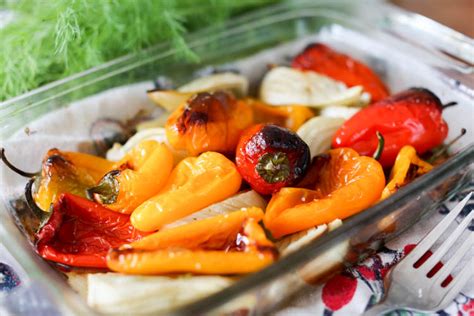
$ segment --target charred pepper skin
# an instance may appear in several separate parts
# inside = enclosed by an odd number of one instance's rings
[[[332,144],[333,148],[350,147],[356,150],[359,154],[369,156],[373,154],[377,147],[378,142],[376,134],[378,130],[385,139],[384,149],[379,160],[383,167],[392,167],[398,154],[404,145],[412,145],[418,154],[422,154],[443,143],[448,133],[448,126],[442,117],[443,105],[437,96],[427,89],[421,88],[410,88],[363,109],[343,124],[334,136]]]
[[[372,102],[376,102],[383,99],[389,95],[389,90],[378,76],[365,64],[346,55],[336,51],[325,45],[320,43],[313,43],[307,47],[293,59],[292,67],[303,70],[311,70],[322,74],[344,83],[350,87],[362,85],[365,91],[370,93]]]
[[[213,151],[225,154],[233,153],[238,142],[241,132],[252,124],[253,120],[253,111],[245,102],[238,100],[230,93],[223,91],[216,91],[214,92],[201,92],[194,95],[172,113],[169,117],[166,124],[166,135],[169,142],[176,150],[186,150],[190,156],[195,156],[207,151]]]
[[[106,256],[109,249],[140,239],[147,234],[133,228],[127,215],[114,212],[96,203],[72,194],[63,193],[52,207],[51,215],[40,229],[36,235],[36,250],[39,255],[47,260],[63,264],[68,266],[98,268],[107,268]]]
[[[271,194],[277,191],[282,187],[292,185],[302,177],[308,168],[310,161],[310,155],[309,148],[305,142],[294,133],[284,128],[269,124],[260,124],[252,127],[245,131],[241,138],[237,147],[236,158],[237,167],[241,175],[250,185],[254,190],[262,194]]]

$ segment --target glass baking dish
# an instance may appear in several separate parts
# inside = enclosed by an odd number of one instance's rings
[[[135,91],[138,86],[144,95],[138,102],[147,103],[145,91],[158,76],[165,76],[178,84],[189,80],[192,75],[201,73],[211,66],[215,69],[236,69],[249,77],[254,91],[268,64],[286,64],[291,56],[313,41],[322,41],[369,64],[395,92],[413,86],[424,86],[435,92],[443,102],[458,101],[459,105],[446,109],[444,116],[450,127],[448,141],[456,136],[462,127],[468,128],[468,134],[452,147],[453,156],[447,162],[403,188],[388,199],[345,221],[341,227],[257,273],[246,276],[222,291],[173,311],[174,314],[188,315],[231,312],[245,310],[258,315],[277,309],[295,294],[340,268],[360,260],[388,240],[398,235],[423,216],[429,216],[431,210],[457,190],[472,181],[474,153],[472,123],[474,115],[474,92],[473,67],[474,45],[472,40],[429,19],[407,12],[381,1],[292,1],[265,8],[234,20],[220,28],[206,29],[187,37],[187,42],[199,58],[199,62],[185,62],[176,56],[175,50],[167,43],[113,61],[79,74],[48,85],[0,104],[0,131],[1,143],[14,161],[27,170],[39,169],[39,158],[50,147],[93,150],[92,146],[66,141],[51,144],[50,140],[34,149],[21,145],[33,140],[41,144],[41,134],[24,129],[32,122],[73,104],[86,104],[91,95],[109,91]],[[0,302],[15,311],[33,308],[39,314],[95,314],[50,265],[36,256],[31,245],[20,230],[9,212],[13,207],[7,197],[18,196],[18,191],[12,186],[4,186],[3,177],[8,172],[2,164],[2,202],[0,210],[0,240],[28,276],[19,290]],[[322,269],[321,258],[338,253],[337,263]],[[29,302],[28,307],[18,307],[21,300]],[[24,187],[25,179],[18,178],[18,185]],[[120,117],[119,113],[111,113],[111,117]]]

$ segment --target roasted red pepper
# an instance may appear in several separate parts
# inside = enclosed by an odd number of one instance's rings
[[[448,133],[448,127],[442,116],[443,106],[438,97],[428,90],[423,88],[411,88],[387,98],[361,110],[347,121],[343,125],[336,133],[333,139],[332,147],[350,147],[356,150],[359,154],[369,156],[375,152],[378,144],[377,131],[381,133],[386,141],[379,161],[385,168],[393,165],[397,155],[403,146],[410,145],[414,147],[418,153],[422,154],[439,145],[444,141]]]
[[[301,53],[295,57],[292,63],[292,67],[303,70],[311,70],[325,75],[339,81],[344,82],[347,86],[351,87],[359,85],[363,86],[364,90],[371,94],[371,101],[378,101],[388,96],[389,92],[387,88],[377,75],[366,65],[348,56],[335,51],[323,44],[315,43],[310,45]]]
[[[137,240],[147,234],[137,231],[130,223],[129,216],[108,210],[99,204],[65,192],[54,205],[50,217],[37,233],[37,252],[45,259],[70,266],[83,267],[107,268],[106,257],[108,250]]]

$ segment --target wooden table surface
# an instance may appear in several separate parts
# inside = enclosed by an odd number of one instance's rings
[[[408,10],[421,14],[452,28],[474,39],[474,0],[392,0],[393,3]]]

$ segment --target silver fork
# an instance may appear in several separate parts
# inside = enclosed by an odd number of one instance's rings
[[[388,277],[389,285],[388,292],[382,303],[373,307],[364,313],[365,316],[374,315],[382,315],[396,309],[407,309],[424,312],[440,310],[447,306],[458,294],[474,273],[474,258],[471,257],[469,261],[446,287],[441,286],[442,282],[451,274],[464,256],[474,246],[474,234],[470,231],[467,237],[460,245],[453,255],[444,263],[443,267],[430,278],[426,276],[459,238],[474,217],[474,211],[470,212],[442,244],[431,255],[426,261],[415,269],[414,265],[434,244],[448,227],[457,217],[471,197],[472,192],[460,202],[452,210],[403,260],[396,265]]]

